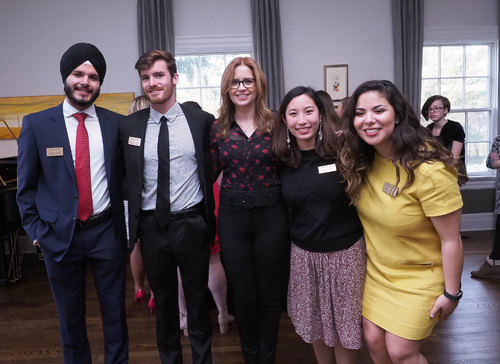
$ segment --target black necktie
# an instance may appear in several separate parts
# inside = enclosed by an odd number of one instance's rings
[[[162,228],[165,227],[170,220],[170,168],[169,145],[169,134],[166,117],[162,116],[160,120],[161,124],[158,141],[158,169],[157,192],[156,210],[155,219],[156,221]]]

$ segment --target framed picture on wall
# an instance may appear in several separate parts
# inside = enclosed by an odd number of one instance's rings
[[[342,64],[340,65],[324,65],[324,87],[325,91],[329,94],[334,102],[339,101],[348,96],[348,64]]]

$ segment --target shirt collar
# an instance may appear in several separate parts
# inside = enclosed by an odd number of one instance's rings
[[[150,107],[150,118],[158,124],[160,123],[161,116],[165,116],[169,122],[173,122],[177,117],[177,116],[182,110],[179,103],[176,101],[174,105],[168,110],[166,114],[162,114],[154,109],[153,107]]]
[[[94,103],[86,109],[82,111],[81,111],[77,109],[68,102],[66,97],[63,103],[63,114],[65,118],[70,117],[68,116],[73,116],[73,114],[82,112],[87,114],[88,115],[92,118],[97,119],[96,108],[95,110],[95,105]]]

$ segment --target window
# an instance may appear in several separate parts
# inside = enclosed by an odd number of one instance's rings
[[[206,111],[213,114],[217,117],[220,104],[220,88],[222,75],[227,65],[232,59],[242,56],[250,56],[250,54],[227,54],[205,55],[183,56],[176,57],[176,61],[179,75],[179,81],[176,87],[176,98],[181,103],[187,101],[196,101]]]
[[[446,118],[459,122],[464,128],[466,135],[465,148],[467,169],[469,176],[492,176],[493,172],[486,167],[485,161],[490,149],[492,141],[496,135],[496,127],[494,122],[496,113],[496,86],[492,63],[494,64],[492,55],[496,48],[493,43],[479,44],[442,45],[424,46],[423,53],[422,88],[421,98],[422,104],[431,96],[437,94],[445,96],[450,100],[451,109]],[[422,117],[423,125],[428,123]]]

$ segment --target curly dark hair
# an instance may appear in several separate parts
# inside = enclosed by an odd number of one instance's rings
[[[371,168],[374,159],[375,149],[360,138],[353,124],[356,113],[356,107],[359,97],[366,92],[374,91],[385,97],[395,111],[395,120],[399,120],[392,134],[392,148],[393,156],[391,160],[396,169],[397,180],[396,185],[400,183],[400,170],[398,163],[406,172],[408,177],[402,189],[403,190],[411,186],[415,178],[415,170],[424,162],[441,162],[448,166],[458,167],[458,160],[454,159],[450,152],[433,139],[428,129],[422,126],[411,105],[394,84],[386,80],[373,80],[361,84],[354,92],[345,112],[343,131],[343,138],[344,144],[340,153],[340,161],[342,165],[342,172],[347,183],[346,192],[350,195],[352,204],[357,204],[368,173]],[[459,174],[458,181],[460,186],[468,179],[464,174]]]
[[[319,111],[322,121],[322,140],[316,139],[315,149],[318,155],[324,159],[328,160],[335,159],[338,153],[337,151],[339,144],[332,121],[330,119],[330,115],[326,112],[325,107],[321,99],[315,91],[311,87],[298,86],[289,91],[282,100],[278,111],[275,116],[274,123],[273,146],[273,151],[277,164],[285,165],[290,168],[296,168],[300,166],[301,162],[301,155],[295,137],[289,132],[290,142],[289,148],[286,141],[287,137],[287,127],[284,121],[286,118],[286,110],[290,102],[295,98],[304,94],[308,96],[313,100]]]

